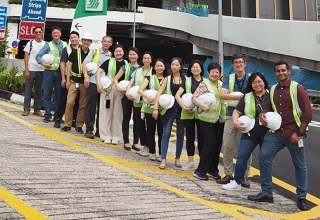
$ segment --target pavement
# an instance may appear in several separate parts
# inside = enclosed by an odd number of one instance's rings
[[[174,166],[175,144],[175,134],[172,135],[168,154],[167,168],[163,171],[158,168],[159,162],[151,161],[146,157],[140,156],[133,151],[129,152],[124,150],[122,146],[105,144],[98,138],[91,140],[79,134],[73,129],[69,132],[63,132],[53,127],[53,123],[43,123],[42,118],[31,114],[27,117],[21,116],[22,106],[0,98],[0,219],[55,219],[59,220],[74,219],[163,219],[185,220],[194,219],[320,219],[320,212],[319,203],[309,211],[302,212],[296,207],[296,202],[284,197],[278,193],[274,193],[274,203],[257,203],[246,200],[248,195],[260,193],[260,184],[251,179],[251,188],[244,188],[240,191],[226,191],[212,179],[201,181],[192,176],[192,171],[184,171]],[[182,153],[182,163],[186,165],[187,159],[185,146]],[[255,177],[259,175],[259,171],[253,168],[251,174]],[[283,184],[290,191],[295,192],[295,187]],[[220,172],[223,176],[223,167],[219,166]],[[196,157],[196,164],[200,158]]]

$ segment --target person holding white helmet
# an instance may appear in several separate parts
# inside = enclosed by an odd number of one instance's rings
[[[182,109],[181,114],[181,119],[184,123],[186,134],[186,146],[188,158],[188,162],[186,166],[182,167],[183,170],[194,170],[195,166],[193,162],[195,151],[195,143],[194,145],[196,134],[196,126],[197,128],[197,132],[198,150],[200,155],[201,150],[203,143],[203,139],[200,133],[199,126],[196,119],[196,111],[194,111],[194,108],[186,107],[182,101],[181,97],[185,92],[188,93],[193,94],[201,82],[203,81],[204,69],[202,62],[198,60],[194,60],[196,61],[191,62],[189,66],[187,71],[187,75],[185,83],[185,89],[182,87],[180,87],[175,97],[178,103]],[[190,103],[191,101],[192,95],[190,98]]]
[[[304,211],[308,210],[306,198],[308,190],[307,167],[305,155],[305,142],[304,144],[305,133],[308,129],[307,127],[312,119],[312,111],[308,93],[304,87],[290,78],[290,68],[287,62],[281,61],[274,64],[274,71],[275,75],[278,79],[278,83],[270,88],[270,101],[267,106],[259,117],[260,121],[263,125],[268,126],[266,119],[265,113],[269,111],[274,111],[279,113],[282,118],[282,122],[280,128],[273,132],[269,132],[265,135],[259,156],[261,183],[261,192],[257,195],[252,195],[248,196],[249,200],[257,202],[273,202],[272,169],[272,164],[277,153],[285,147],[287,147],[290,153],[295,170],[296,190],[298,201],[297,206],[300,210]]]
[[[117,43],[113,49],[112,57],[104,62],[98,69],[96,73],[96,79],[97,91],[100,95],[99,121],[99,130],[100,138],[106,143],[116,144],[119,145],[122,140],[122,131],[121,133],[122,125],[122,121],[123,115],[121,101],[121,94],[113,84],[113,80],[116,74],[122,66],[127,64],[127,62],[124,58],[125,51],[123,46]],[[104,75],[112,80],[112,84],[107,89],[103,89],[100,82],[100,76]]]
[[[139,135],[140,143],[142,147],[138,146],[138,144],[133,144],[132,148],[140,149],[139,150],[139,155],[144,157],[149,156],[149,150],[147,146],[147,139],[146,128],[145,117],[141,113],[142,103],[143,103],[141,98],[139,94],[136,95],[139,97],[139,101],[135,100],[133,103],[134,109],[135,114],[133,115],[136,117],[135,121],[137,122],[137,126],[139,129]],[[145,51],[142,55],[142,60],[143,66],[134,72],[126,91],[129,91],[132,86],[138,86],[138,89],[144,81],[145,77],[150,76],[152,75],[152,71],[153,69],[152,65],[153,59],[151,52],[147,51]],[[127,92],[126,95],[128,99],[133,100],[133,96],[131,95]]]
[[[51,30],[52,37],[52,41],[45,44],[36,56],[36,61],[43,66],[44,66],[45,70],[43,76],[43,104],[45,111],[43,122],[48,123],[52,119],[51,106],[51,97],[54,90],[54,120],[61,120],[63,111],[61,108],[61,94],[62,90],[61,81],[62,80],[59,68],[60,66],[60,59],[63,48],[67,47],[67,42],[61,40],[62,31],[60,27],[53,26]],[[46,54],[51,54],[55,57],[53,63],[45,63],[42,57]]]
[[[126,95],[127,89],[123,90],[118,87],[118,82],[122,80],[131,80],[133,74],[139,67],[140,69],[139,60],[140,54],[139,50],[135,47],[131,47],[128,51],[128,57],[130,62],[127,64],[122,66],[114,78],[114,85],[120,93],[124,94],[121,99],[123,115],[122,126],[123,141],[124,143],[124,149],[131,152],[131,148],[139,152],[140,148],[135,147],[139,142],[139,129],[136,114],[134,109],[133,114],[134,114],[133,119],[134,123],[133,128],[133,134],[134,136],[133,145],[130,145],[129,138],[129,125],[131,117],[133,105],[133,101],[129,99]]]
[[[200,130],[199,134],[203,136],[204,143],[200,152],[200,160],[197,169],[194,171],[193,176],[200,180],[208,180],[208,175],[216,179],[220,178],[218,166],[219,162],[219,156],[221,148],[222,142],[222,138],[224,126],[226,115],[226,110],[225,101],[219,98],[219,93],[222,86],[222,82],[220,81],[221,73],[221,66],[216,63],[210,63],[207,70],[209,79],[204,79],[199,85],[194,94],[192,99],[193,103],[197,106],[197,110],[198,128]],[[209,93],[214,94],[216,102],[215,105],[211,106],[207,105],[205,101],[200,101],[200,96]]]
[[[176,149],[175,162],[175,167],[181,168],[182,166],[180,161],[180,157],[182,152],[184,135],[184,127],[183,122],[180,118],[181,113],[181,109],[177,102],[174,102],[173,106],[169,109],[159,109],[159,105],[158,101],[163,92],[166,94],[172,95],[174,96],[176,94],[180,87],[185,85],[185,78],[181,71],[183,67],[183,62],[181,58],[177,57],[171,59],[171,70],[172,74],[168,76],[164,79],[154,102],[153,118],[157,120],[160,112],[161,116],[161,120],[163,125],[163,133],[161,141],[161,163],[159,166],[160,169],[165,169],[166,165],[166,160],[169,143],[169,139],[171,134],[171,131],[174,120],[176,121],[177,127],[176,133],[177,133]]]
[[[220,98],[226,100],[240,100],[243,95],[236,95],[230,94],[237,91],[240,92],[246,87],[249,76],[249,74],[245,72],[245,68],[247,64],[246,61],[245,55],[240,53],[232,55],[231,61],[235,72],[230,74],[224,78],[222,88],[219,95]],[[236,135],[238,131],[235,127],[232,121],[232,113],[235,108],[231,106],[228,106],[227,111],[227,115],[224,129],[223,138],[223,144],[222,148],[223,154],[223,162],[225,175],[222,179],[218,179],[216,182],[220,184],[226,184],[230,182],[233,178],[234,169],[233,164],[233,153],[235,142]],[[242,185],[244,187],[249,187],[250,185],[247,177],[249,176],[252,158],[251,156],[248,161],[247,170]]]
[[[82,66],[84,77],[84,84],[87,89],[87,98],[85,112],[85,120],[86,128],[85,137],[92,139],[96,136],[98,137],[100,136],[99,131],[99,119],[100,97],[100,93],[97,92],[96,75],[96,71],[90,75],[87,70],[87,64],[91,62],[95,63],[100,67],[104,62],[110,58],[111,54],[109,50],[113,43],[113,38],[110,36],[104,36],[101,41],[102,47],[98,49],[91,50],[86,58],[82,64]],[[96,127],[95,136],[93,133],[94,127],[94,123]]]
[[[259,145],[260,149],[265,135],[269,129],[263,125],[259,125],[259,114],[265,109],[267,105],[270,101],[270,97],[268,91],[268,83],[266,79],[263,74],[258,72],[253,72],[248,79],[248,83],[244,91],[244,96],[239,102],[236,108],[233,113],[232,117],[234,125],[239,131],[244,132],[248,130],[243,123],[239,122],[239,118],[243,117],[242,115],[248,116],[250,118],[255,120],[254,127],[247,133],[242,134],[239,148],[238,153],[237,161],[235,167],[234,180],[227,184],[222,186],[223,189],[228,190],[241,190],[241,183],[244,177],[246,169],[247,162],[256,146]]]
[[[92,42],[92,35],[89,31],[83,34],[81,40],[82,44],[80,48],[73,50],[68,58],[69,63],[67,68],[66,87],[68,90],[67,101],[65,113],[65,119],[64,126],[60,131],[70,131],[73,119],[73,110],[75,102],[76,97],[80,92],[79,103],[79,107],[76,122],[76,131],[81,134],[83,133],[82,127],[84,124],[84,114],[86,102],[87,95],[86,94],[86,89],[84,85],[84,76],[82,67],[82,63],[88,54],[90,50],[89,48]]]
[[[163,82],[165,77],[167,76],[167,72],[164,60],[159,57],[155,62],[153,72],[152,70],[153,75],[149,76],[146,76],[138,91],[138,92],[145,100],[142,105],[141,112],[145,114],[147,129],[147,145],[149,149],[149,159],[153,161],[157,160],[161,162],[161,142],[163,131],[163,126],[159,117],[156,121],[152,116],[154,106],[154,102],[155,98],[149,97],[145,90],[145,89],[149,89],[154,91],[158,91]],[[159,157],[156,156],[156,151],[155,134],[157,128],[158,139],[158,143]]]

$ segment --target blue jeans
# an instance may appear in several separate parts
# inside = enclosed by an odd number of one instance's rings
[[[55,119],[61,119],[62,115],[62,112],[60,103],[62,90],[61,81],[61,75],[59,71],[49,70],[45,70],[43,76],[43,105],[45,109],[45,113],[44,117],[48,119],[52,119],[51,106],[51,98],[54,88],[54,115]]]
[[[264,140],[255,140],[241,139],[239,148],[238,153],[237,161],[235,167],[235,173],[234,180],[239,184],[240,184],[245,174],[247,167],[247,162],[250,157],[250,156],[258,144],[261,148],[263,141]]]
[[[176,120],[177,128],[176,132],[177,136],[176,147],[176,159],[180,159],[181,153],[182,153],[184,134],[184,127],[183,122],[180,118],[180,110],[179,112],[177,108],[175,108],[170,111],[170,116],[168,122],[164,125],[163,126],[163,133],[161,141],[161,159],[166,159],[168,149],[169,141],[171,134],[172,127],[174,119]]]
[[[281,136],[276,136],[272,133],[268,132],[264,137],[263,144],[260,150],[260,154],[259,158],[260,162],[260,172],[262,183],[261,182],[262,193],[268,196],[272,196],[273,187],[272,184],[272,163],[276,154],[282,149],[286,146],[290,152],[291,156],[295,169],[295,174],[296,184],[297,190],[296,190],[298,198],[305,199],[306,197],[308,187],[307,176],[307,169],[305,157],[305,147],[300,147],[296,144],[291,143],[289,138],[284,138],[280,135]]]

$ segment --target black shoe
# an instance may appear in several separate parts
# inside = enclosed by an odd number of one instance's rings
[[[72,127],[76,128],[76,120],[73,120],[72,123]]]
[[[250,183],[248,179],[248,177],[244,177],[242,181],[241,182],[241,186],[246,188],[250,188]]]
[[[309,210],[309,209],[306,203],[306,199],[298,199],[297,207],[302,211],[305,211]]]
[[[62,128],[61,127],[61,131],[70,131],[71,129],[71,127],[65,126]]]
[[[45,123],[49,123],[50,121],[50,119],[48,118],[44,118],[43,121]]]
[[[94,139],[94,136],[92,131],[89,131],[85,133],[85,137],[89,138],[90,139]]]
[[[230,175],[226,175],[225,177],[221,179],[217,179],[216,182],[219,184],[227,184],[231,182],[229,181],[233,180],[233,177]]]
[[[216,180],[221,179],[221,177],[217,171],[208,171],[207,174],[207,176],[214,178]]]
[[[60,128],[61,126],[61,121],[60,120],[56,120],[54,126],[56,128]]]
[[[83,132],[82,127],[76,127],[75,129],[78,133],[83,134]]]
[[[95,135],[95,137],[100,137],[100,136],[99,132],[96,132]]]
[[[129,145],[129,147],[125,145],[124,144],[124,149],[128,151],[131,151],[131,147]]]
[[[261,193],[259,193],[259,194],[255,196],[256,195],[249,195],[247,198],[248,200],[258,202],[266,202],[273,203],[273,197],[271,196],[267,196]]]
[[[134,145],[133,144],[131,148],[136,151],[140,151],[142,149],[140,148],[139,148]]]

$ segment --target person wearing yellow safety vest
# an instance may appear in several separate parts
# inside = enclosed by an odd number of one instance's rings
[[[248,83],[244,91],[244,96],[239,102],[233,113],[232,117],[234,125],[238,130],[243,132],[247,129],[245,125],[238,121],[239,117],[243,115],[249,116],[250,118],[255,119],[255,123],[253,128],[247,133],[242,134],[236,163],[235,168],[234,180],[227,184],[222,186],[223,189],[228,190],[241,190],[241,182],[244,176],[246,169],[247,162],[257,145],[262,146],[263,140],[265,135],[269,129],[264,126],[259,124],[259,114],[265,109],[267,105],[270,101],[270,97],[268,91],[268,83],[266,79],[263,74],[258,72],[253,72],[248,79]]]
[[[132,147],[135,150],[138,151],[141,149],[134,146],[137,145],[139,141],[139,130],[138,123],[135,116],[135,111],[133,111],[134,117],[133,116],[134,121],[133,130],[133,135],[134,137],[133,144],[131,147],[129,140],[129,125],[131,117],[133,105],[133,101],[128,99],[126,95],[126,93],[127,89],[123,90],[119,88],[118,83],[119,81],[124,80],[131,80],[132,76],[133,76],[132,73],[136,71],[139,67],[140,69],[139,60],[140,54],[139,50],[135,47],[131,47],[130,49],[129,47],[128,53],[129,63],[121,67],[118,72],[114,78],[114,85],[120,93],[124,94],[123,95],[121,99],[123,115],[122,126],[122,132],[123,136],[124,148],[125,150],[130,151]]]
[[[85,112],[85,120],[86,128],[85,137],[92,139],[96,136],[99,137],[99,117],[100,97],[100,93],[97,92],[96,79],[95,72],[88,76],[86,65],[90,62],[95,62],[99,66],[111,57],[111,53],[109,50],[113,43],[113,38],[109,36],[104,36],[101,41],[102,47],[96,50],[91,50],[86,58],[82,64],[83,73],[85,77],[84,84],[87,89],[87,98]],[[95,135],[93,135],[94,123],[96,126],[96,130]],[[96,116],[97,113],[97,118]]]
[[[60,66],[61,77],[62,77],[61,83],[62,89],[61,95],[60,108],[62,112],[61,114],[64,115],[66,106],[67,97],[68,91],[66,87],[66,80],[67,70],[68,58],[71,53],[73,49],[76,49],[80,47],[79,41],[80,41],[79,37],[79,33],[76,31],[70,31],[69,36],[70,44],[64,48],[61,55]],[[79,106],[79,95],[78,95],[75,101],[75,103],[73,111],[73,121],[72,126],[75,127],[75,124]],[[57,119],[55,121],[54,127],[59,128],[61,127],[61,120]]]
[[[79,103],[79,107],[76,122],[76,128],[75,128],[78,133],[83,133],[82,127],[84,123],[84,115],[86,100],[86,89],[84,85],[84,76],[82,70],[82,63],[90,51],[89,47],[92,42],[92,34],[89,32],[85,32],[81,39],[81,43],[82,43],[81,47],[76,49],[72,51],[68,59],[67,76],[66,83],[66,87],[68,91],[67,101],[65,113],[65,119],[64,126],[60,131],[70,131],[72,123],[73,117],[73,109],[77,95],[80,93]]]
[[[197,106],[197,116],[200,133],[203,137],[204,142],[201,150],[200,159],[197,169],[194,171],[193,176],[200,180],[208,180],[208,175],[216,179],[220,178],[218,167],[220,150],[221,150],[223,132],[226,115],[226,110],[225,101],[219,98],[219,93],[223,83],[219,80],[221,76],[221,66],[216,63],[210,63],[208,66],[208,79],[204,79],[199,85],[193,95],[192,100],[195,106]],[[205,102],[200,101],[199,96],[206,93],[214,93],[216,102],[214,106],[208,106]]]
[[[62,92],[61,80],[61,76],[59,68],[60,62],[60,58],[63,48],[67,46],[67,42],[61,40],[62,31],[60,27],[55,26],[51,28],[52,40],[51,42],[45,44],[36,56],[36,61],[40,64],[46,68],[43,75],[43,104],[45,111],[43,122],[48,123],[52,119],[51,106],[51,97],[54,90],[54,120],[61,120],[62,116],[62,111],[60,108],[61,90]],[[54,60],[52,64],[45,63],[42,56],[46,54],[51,54],[54,56]]]
[[[181,114],[181,119],[184,123],[186,134],[186,146],[188,158],[188,162],[187,165],[182,167],[183,170],[194,170],[195,168],[193,161],[195,152],[195,143],[194,145],[196,134],[196,126],[199,127],[196,118],[196,112],[194,108],[186,107],[182,101],[181,96],[185,93],[193,94],[201,82],[203,81],[204,69],[202,62],[198,60],[194,60],[196,61],[191,62],[189,66],[187,71],[187,75],[185,83],[185,89],[182,87],[180,87],[175,97],[178,103],[182,109]],[[198,151],[200,156],[201,149],[203,144],[203,139],[199,129],[197,129],[197,133]],[[190,101],[191,103],[191,96]]]
[[[223,82],[222,88],[219,95],[220,98],[226,100],[240,100],[243,95],[237,95],[229,94],[236,91],[241,92],[246,87],[249,76],[249,74],[245,72],[245,68],[247,64],[246,61],[245,55],[239,53],[233,55],[231,59],[232,65],[236,72],[226,76]],[[232,120],[232,114],[235,108],[231,106],[227,106],[227,115],[224,129],[222,150],[223,152],[223,161],[225,177],[221,179],[217,179],[216,182],[220,184],[226,184],[230,182],[233,178],[234,167],[233,162],[233,154],[236,136],[238,131],[235,127]],[[252,155],[248,161],[247,168],[245,176],[241,185],[244,187],[250,187],[250,184],[248,180],[252,159]]]
[[[164,80],[167,75],[167,71],[166,69],[164,59],[158,58],[155,62],[153,71],[151,76],[146,76],[138,91],[141,96],[147,100],[143,102],[141,110],[145,115],[147,128],[147,145],[149,149],[149,159],[153,161],[158,160],[160,163],[161,149],[161,142],[163,131],[163,126],[160,119],[155,120],[152,116],[153,109],[154,105],[154,99],[144,92],[145,89],[158,91]],[[157,157],[156,153],[155,132],[157,128],[158,140],[159,157]]]
[[[146,76],[151,76],[152,74],[153,67],[152,66],[153,57],[151,53],[152,52],[146,51],[142,54],[142,60],[143,66],[135,71],[128,85],[126,95],[128,99],[133,101],[134,111],[135,112],[134,117],[135,117],[134,121],[137,122],[137,126],[139,130],[139,136],[141,147],[140,147],[136,144],[132,145],[134,146],[132,147],[139,148],[139,155],[144,157],[149,156],[149,150],[147,146],[147,140],[146,127],[145,118],[144,114],[141,114],[142,103],[142,99],[141,95],[140,98],[139,102],[134,101],[134,97],[128,93],[128,92],[132,86],[138,86],[140,87],[144,80]]]
[[[105,76],[109,77],[112,81],[116,74],[120,69],[124,65],[128,62],[123,58],[125,53],[123,45],[116,44],[114,48],[112,53],[112,57],[104,62],[98,69],[96,73],[96,78],[97,92],[101,94],[100,97],[99,120],[99,131],[100,137],[105,143],[112,144],[118,144],[122,141],[122,137],[121,126],[123,115],[121,101],[121,94],[112,83],[107,89],[103,89],[100,83],[100,77]]]
[[[274,71],[275,75],[278,79],[278,83],[270,88],[270,100],[271,100],[266,108],[259,116],[260,121],[264,126],[268,126],[266,119],[265,113],[269,111],[273,111],[277,112],[281,115],[282,119],[281,125],[279,129],[273,132],[269,132],[265,135],[259,156],[261,183],[261,192],[257,195],[252,195],[248,196],[248,200],[259,202],[273,202],[272,169],[272,164],[277,153],[285,147],[287,147],[290,153],[294,166],[298,201],[297,205],[300,210],[304,211],[308,210],[308,206],[306,202],[306,197],[308,188],[307,171],[304,140],[308,125],[312,119],[312,111],[308,94],[304,87],[290,78],[290,69],[288,63],[281,61],[274,64]]]
[[[157,94],[154,104],[153,115],[152,113],[153,118],[157,120],[160,111],[161,116],[160,118],[163,125],[163,133],[161,141],[161,162],[159,166],[160,169],[166,169],[166,161],[167,153],[169,145],[169,139],[171,135],[172,126],[175,119],[177,125],[176,129],[177,139],[176,144],[175,167],[181,168],[182,166],[180,161],[180,157],[182,152],[184,135],[184,127],[183,122],[180,118],[181,114],[181,109],[176,100],[173,105],[170,109],[166,110],[165,109],[159,110],[159,105],[158,103],[160,96],[163,93],[175,96],[180,87],[185,85],[185,76],[181,72],[183,67],[183,63],[182,59],[178,57],[171,58],[171,75],[167,76],[164,80]]]

